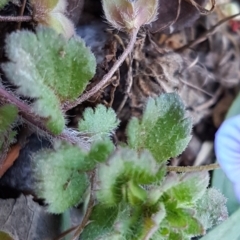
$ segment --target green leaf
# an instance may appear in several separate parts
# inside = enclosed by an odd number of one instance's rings
[[[154,158],[160,162],[168,160],[170,157],[174,157],[180,154],[185,149],[189,142],[191,138],[190,133],[191,133],[192,125],[190,118],[185,117],[185,111],[183,103],[181,99],[177,94],[173,93],[161,94],[157,99],[149,99],[141,120],[134,118],[130,121],[127,129],[128,141],[130,147],[139,150],[146,148],[153,154]]]
[[[100,204],[94,206],[89,220],[90,222],[84,229],[80,237],[81,239],[88,240],[95,240],[100,239],[105,235],[108,235],[113,229],[113,224],[117,216],[118,212],[118,208],[116,207],[106,208]],[[101,239],[106,239],[107,238],[103,238]]]
[[[42,151],[38,153],[35,157],[34,161],[37,165],[35,167],[36,177],[38,181],[37,190],[38,196],[45,199],[49,206],[48,211],[54,213],[60,213],[77,204],[82,200],[82,197],[88,186],[89,185],[88,180],[86,173],[79,171],[81,165],[84,160],[85,154],[77,147],[70,146],[66,144],[62,144],[59,146],[55,146],[55,151],[49,150]]]
[[[171,232],[168,239],[171,240],[169,239],[174,240],[181,240],[179,239],[183,240],[181,239],[183,238],[182,233],[179,233]]]
[[[184,209],[178,208],[177,207],[177,202],[175,201],[167,201],[169,202],[165,202],[166,214],[167,214],[166,219],[171,227],[170,230],[175,229],[180,229],[182,230],[186,228],[188,223],[185,217],[186,212]]]
[[[219,239],[226,240],[224,239],[239,240],[240,238],[239,224],[240,214],[240,207],[236,212],[232,214],[229,218],[213,230],[211,231],[203,237],[202,236],[201,240],[208,240]]]
[[[197,215],[194,217],[189,214],[185,216],[188,222],[187,228],[184,231],[184,235],[191,237],[204,235],[205,233],[205,229],[201,222],[199,220]]]
[[[177,174],[172,172],[171,172],[167,174],[167,175],[161,184],[160,187],[157,185],[151,185],[153,186],[149,187],[148,194],[147,205],[153,205],[159,201],[161,197],[165,198],[166,196],[166,194],[164,195],[165,192],[171,188],[179,183],[179,178]],[[166,197],[169,198],[169,196]]]
[[[9,144],[12,143],[13,140],[15,136],[16,132],[11,129],[12,125],[17,118],[18,114],[18,110],[17,109],[14,105],[9,104],[5,104],[7,105],[0,106],[0,148],[3,152],[4,149],[2,149],[5,145],[7,148]]]
[[[206,190],[209,183],[209,176],[207,171],[204,171],[200,172],[195,172],[187,173],[181,176],[179,176],[179,183],[171,188],[165,193],[172,197],[172,199],[177,200],[179,208],[180,207],[192,207],[195,202],[202,197]]]
[[[215,188],[220,190],[224,196],[228,199],[226,204],[229,214],[230,215],[236,211],[240,206],[239,202],[234,191],[232,182],[229,180],[225,174],[222,169],[218,169],[213,171],[212,183],[211,186]]]
[[[163,179],[166,172],[165,164],[163,165],[158,164],[149,153],[150,152],[144,151],[139,154],[136,151],[125,148],[119,148],[106,164],[101,164],[96,172],[99,184],[99,189],[97,192],[97,197],[100,202],[109,206],[113,206],[119,203],[124,199],[126,200],[126,196],[129,194],[127,185],[131,180],[138,184],[139,187],[142,188],[141,184],[150,184],[158,182]],[[134,193],[135,197],[138,195]],[[140,200],[142,196],[138,199]],[[140,194],[140,191],[137,192]]]
[[[207,189],[207,190],[202,198],[198,200],[196,204],[197,216],[203,225],[205,229],[209,229],[216,225],[218,225],[222,222],[226,220],[228,218],[228,214],[226,205],[227,199],[223,196],[221,192],[220,193],[217,189],[211,188],[209,189]]]
[[[177,202],[171,201],[172,202],[165,203],[166,211],[166,219],[168,222],[170,227],[170,231],[181,232],[188,236],[194,236],[203,235],[205,232],[204,228],[200,221],[197,218],[197,216],[194,216],[194,211],[193,211],[189,209],[178,208],[177,206]]]
[[[46,118],[48,129],[56,134],[60,134],[65,126],[65,119],[60,106],[67,101],[74,101],[84,90],[89,81],[93,76],[95,72],[96,64],[95,58],[89,49],[85,45],[83,41],[77,37],[72,38],[68,41],[62,36],[57,34],[54,30],[45,28],[38,28],[35,34],[26,30],[15,32],[8,36],[6,40],[6,52],[10,62],[2,65],[3,69],[7,76],[18,88],[17,92],[22,95],[36,99],[32,106],[33,111],[40,116]]]
[[[55,142],[54,150],[43,150],[37,153],[34,157],[34,162],[36,162],[35,170],[38,183],[38,195],[46,200],[49,205],[49,211],[55,213],[60,213],[64,211],[68,208],[77,204],[82,200],[83,195],[87,189],[89,183],[86,171],[92,170],[98,163],[106,161],[113,148],[113,144],[110,141],[98,142],[94,144],[89,152],[82,151],[78,146],[73,146],[63,142]]]
[[[9,104],[7,104],[0,107],[0,133],[3,134],[11,125],[16,120],[18,112],[17,108],[13,105]]]
[[[109,140],[103,140],[105,141],[101,141],[95,142],[92,146],[90,151],[86,157],[86,160],[85,160],[83,165],[82,165],[81,169],[84,170],[88,171],[93,169],[96,165],[96,164],[101,163],[106,161],[114,149],[114,147],[113,143]]]
[[[159,203],[161,204],[158,204],[158,211],[151,216],[152,217],[146,218],[145,216],[143,227],[137,230],[142,233],[138,239],[146,239],[147,237],[149,238],[155,235],[155,231],[156,233],[160,227],[163,220],[166,216],[166,211],[163,203]],[[135,239],[134,237],[133,239]]]
[[[147,197],[147,192],[144,188],[140,186],[134,181],[131,180],[127,182],[125,186],[122,187],[122,191],[126,193],[126,200],[132,205],[141,205],[146,201]]]
[[[85,109],[84,113],[83,114],[83,118],[79,122],[78,128],[80,132],[86,133],[91,135],[93,140],[97,140],[105,138],[109,136],[118,127],[119,121],[117,118],[116,114],[113,109],[109,108],[108,109],[103,105],[99,104],[95,109],[89,108]]]
[[[1,231],[0,232],[0,239],[3,240],[13,240],[13,239],[8,233]]]

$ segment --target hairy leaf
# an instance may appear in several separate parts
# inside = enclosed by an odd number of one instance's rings
[[[113,148],[113,144],[109,141],[95,143],[91,148],[90,152],[84,152],[79,147],[70,145],[62,142],[55,142],[54,150],[43,150],[37,153],[34,157],[36,177],[38,180],[38,193],[40,197],[44,198],[49,205],[49,211],[55,213],[59,213],[76,204],[80,201],[88,186],[88,178],[85,172],[91,170],[100,162],[106,161]]]
[[[117,127],[119,123],[119,121],[116,116],[116,114],[113,109],[109,108],[108,110],[104,105],[99,105],[93,110],[92,108],[88,108],[84,111],[83,115],[83,119],[80,120],[78,127],[79,131],[86,133],[91,135],[93,140],[97,140],[105,138],[109,136]]]
[[[157,212],[154,213],[150,218],[146,218],[144,219],[144,223],[142,229],[143,230],[139,229],[138,231],[140,230],[141,234],[139,238],[140,239],[146,239],[146,237],[150,238],[150,237],[154,236],[155,233],[159,228],[160,227],[163,220],[166,216],[166,211],[163,203],[159,203],[157,208],[158,208]]]
[[[160,186],[160,187],[157,185],[152,185],[148,190],[148,194],[147,205],[153,205],[159,201],[162,196],[164,197],[167,196],[163,194],[165,194],[165,192],[179,183],[179,178],[177,174],[173,173],[168,173],[168,174],[163,181]],[[169,199],[169,196],[168,197]]]
[[[65,123],[64,117],[61,108],[61,104],[67,101],[73,101],[83,92],[89,80],[94,74],[96,66],[95,58],[91,52],[79,38],[73,38],[68,41],[62,36],[57,34],[54,30],[43,28],[38,28],[36,34],[25,30],[16,32],[9,35],[6,41],[6,52],[11,62],[3,64],[3,69],[7,76],[18,88],[18,93],[22,95],[36,99],[32,106],[33,111],[42,117],[47,118],[47,126],[49,130],[56,134],[62,133]]]
[[[4,148],[3,150],[4,145],[7,148],[12,141],[16,133],[11,128],[11,126],[17,118],[18,111],[16,107],[15,106],[10,104],[5,104],[7,105],[0,106],[0,148],[3,152]]]
[[[101,164],[98,169],[97,174],[99,185],[99,189],[97,192],[97,197],[101,203],[105,204],[108,206],[113,206],[120,202],[124,199],[131,203],[132,197],[140,201],[146,199],[145,190],[139,184],[149,184],[153,183],[158,182],[164,177],[166,169],[165,170],[165,165],[161,165],[157,163],[147,151],[145,151],[139,154],[133,150],[128,149],[120,148],[115,153],[109,160],[106,164]]]
[[[163,94],[156,99],[149,99],[141,120],[134,118],[129,122],[127,133],[129,146],[136,150],[140,150],[145,148],[149,150],[152,154],[156,160],[160,162],[168,160],[170,157],[174,157],[180,154],[185,149],[189,142],[191,138],[190,133],[191,133],[192,125],[190,118],[185,118],[185,113],[184,106],[182,101],[178,95],[174,93]]]
[[[181,176],[179,176],[179,183],[174,186],[167,191],[165,192],[173,199],[178,201],[178,206],[181,207],[192,207],[196,201],[202,197],[205,192],[207,187],[209,183],[209,177],[208,172],[204,171],[206,172],[195,172],[187,173]]]
[[[216,225],[218,225],[222,222],[227,219],[228,215],[226,204],[227,200],[217,189],[211,188],[207,190],[202,198],[198,200],[196,206],[198,219],[200,220],[203,225],[205,229],[209,229]]]
[[[49,204],[48,211],[54,213],[61,213],[80,202],[84,193],[88,186],[88,179],[86,173],[79,172],[75,167],[71,167],[70,163],[75,160],[76,165],[76,159],[68,158],[67,160],[65,155],[59,155],[64,151],[58,151],[60,154],[57,154],[47,151],[44,153],[38,154],[35,158],[37,163],[36,172],[38,182],[37,191],[39,197],[46,199],[46,202]]]
[[[194,211],[188,209],[180,208],[177,207],[177,203],[173,201],[172,201],[165,204],[166,210],[166,220],[168,221],[170,228],[170,232],[174,231],[184,233],[184,235],[186,235],[190,237],[193,236],[201,235],[205,233],[203,226],[199,220],[198,221],[197,216],[194,216]]]
[[[80,202],[81,199],[88,186],[88,178],[85,171],[93,169],[97,163],[105,161],[112,150],[112,146],[109,142],[97,143],[93,146],[89,153],[82,151],[79,147],[60,142],[61,143],[55,143],[54,150],[43,150],[36,155],[34,161],[37,164],[35,168],[38,181],[38,193],[40,197],[44,198],[49,205],[49,211],[55,213],[60,213],[70,207],[75,205]]]
[[[229,219],[228,219],[217,227],[204,236],[201,240],[207,240],[220,239],[239,240],[240,238],[239,226],[240,212],[240,207],[238,210],[231,215]]]
[[[81,239],[92,240],[103,239],[107,239],[106,237],[113,229],[113,224],[117,216],[118,212],[118,208],[116,207],[106,208],[100,204],[97,205],[93,207],[92,213],[90,217],[90,222],[84,229],[81,235]],[[111,239],[115,239],[113,238],[108,238]]]
[[[7,105],[0,106],[0,133],[2,134],[10,127],[12,123],[16,120],[18,111],[16,107],[15,106],[10,104],[5,104]]]
[[[86,168],[86,170],[90,170],[94,168],[97,163],[105,162],[109,156],[112,151],[114,150],[114,146],[112,142],[109,140],[105,139],[104,141],[99,141],[94,143],[92,146],[90,151],[86,157],[86,162],[89,163],[85,165],[87,166],[82,166],[82,169]]]

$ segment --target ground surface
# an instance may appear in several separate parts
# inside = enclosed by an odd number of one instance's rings
[[[151,32],[161,29],[163,23],[155,23],[151,28],[145,27],[139,34],[134,50],[114,75],[110,84],[106,86],[97,94],[88,101],[69,111],[70,120],[69,125],[74,127],[86,107],[93,107],[100,102],[114,108],[122,124],[113,138],[116,144],[120,141],[125,141],[125,127],[131,116],[140,117],[147,98],[156,96],[162,93],[176,91],[183,99],[188,110],[188,114],[192,116],[194,124],[192,133],[193,137],[188,147],[180,157],[171,160],[171,164],[187,166],[208,164],[215,162],[213,147],[214,135],[222,122],[227,111],[240,89],[240,63],[239,59],[240,39],[239,20],[230,20],[216,28],[218,22],[227,17],[218,5],[210,15],[199,17],[197,13],[184,5],[181,11],[192,12],[189,16],[180,13],[180,18],[174,25],[174,31],[171,35],[169,27],[155,33]],[[75,22],[77,22],[76,29],[77,34],[81,36],[91,48],[98,61],[97,73],[88,88],[92,88],[111,67],[126,46],[129,37],[121,32],[113,30],[104,22],[100,1],[87,0],[83,9],[79,5],[72,14]],[[22,194],[29,194],[35,196],[33,174],[31,170],[30,158],[31,154],[44,147],[50,147],[50,143],[45,139],[36,135],[32,135],[27,138],[27,142],[21,150],[20,155],[13,165],[0,180],[0,199],[18,198]],[[16,29],[16,23],[0,23],[0,62],[6,61],[3,47],[6,34]],[[17,15],[21,5],[11,4],[2,10],[0,15]],[[163,16],[162,21],[170,21],[172,17],[160,12],[159,19]],[[21,28],[35,28],[30,24],[22,24]],[[30,9],[26,7],[24,14],[31,14]],[[36,200],[38,204],[44,208],[43,201]],[[2,80],[6,85],[7,81],[3,75]]]

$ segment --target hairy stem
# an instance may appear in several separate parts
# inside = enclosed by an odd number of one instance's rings
[[[69,103],[67,104],[63,107],[64,111],[67,111],[80,104],[85,101],[91,97],[103,88],[110,80],[113,75],[121,65],[133,49],[134,45],[136,41],[137,36],[139,29],[134,29],[132,33],[131,32],[131,37],[129,43],[124,51],[120,57],[114,64],[108,73],[104,75],[101,81],[95,86],[90,90],[77,99],[75,102]]]
[[[220,165],[216,163],[214,164],[205,165],[199,166],[168,166],[167,169],[168,172],[186,172],[203,171],[208,171],[220,168]]]
[[[32,17],[33,16],[0,16],[0,22],[29,22],[33,20]]]
[[[18,108],[19,114],[26,122],[35,127],[36,127],[45,134],[51,137],[52,138],[64,140],[72,144],[78,145],[79,146],[84,149],[87,149],[87,144],[84,144],[84,141],[72,136],[66,132],[61,133],[63,134],[57,135],[57,136],[51,133],[45,126],[45,119],[41,118],[35,114],[34,114],[29,105],[26,104],[14,96],[14,95],[3,88],[0,87],[0,102],[13,104],[14,105]]]

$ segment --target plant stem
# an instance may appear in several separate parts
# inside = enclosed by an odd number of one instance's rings
[[[134,45],[136,41],[137,36],[139,29],[134,29],[131,34],[130,40],[127,46],[124,51],[120,57],[114,64],[108,73],[104,75],[101,81],[95,86],[90,90],[77,99],[75,102],[72,102],[67,104],[63,107],[64,111],[67,111],[71,109],[85,101],[91,97],[103,88],[111,79],[111,78],[127,57],[129,53],[133,50]]]
[[[29,22],[33,20],[32,17],[33,16],[0,16],[0,22]]]
[[[86,212],[81,223],[78,228],[77,228],[75,233],[72,239],[72,240],[76,240],[80,238],[79,237],[82,232],[84,228],[88,223],[90,215],[91,215],[94,204],[94,199],[93,192],[95,177],[95,172],[92,172],[91,179],[90,177],[91,186],[91,190],[90,197],[87,208]]]
[[[208,171],[220,168],[220,165],[216,163],[214,164],[205,165],[199,166],[185,166],[187,167],[183,166],[168,166],[167,169],[168,172],[186,172],[203,171]]]
[[[19,114],[26,122],[35,127],[36,127],[44,133],[52,138],[64,140],[72,144],[77,145],[84,149],[87,149],[87,144],[84,144],[84,141],[64,132],[57,136],[53,134],[46,128],[44,122],[45,124],[46,119],[40,117],[34,114],[29,105],[26,104],[14,96],[14,95],[3,88],[0,87],[0,101],[5,103],[9,103],[14,105],[18,108]]]
[[[78,226],[74,226],[76,227],[73,227],[67,230],[62,233],[56,238],[53,240],[61,240],[62,239],[70,233],[74,231],[74,229],[75,231],[77,227],[78,229]]]
[[[23,16],[26,5],[27,0],[23,0],[19,15],[19,16]],[[21,22],[18,22],[17,25],[17,29],[20,30],[21,26]]]
[[[191,41],[185,45],[177,49],[176,50],[176,51],[181,53],[187,49],[191,48],[200,43],[206,40],[207,38],[215,33],[221,25],[234,18],[240,15],[240,13],[238,13],[231,16],[225,18],[218,22],[216,25],[212,26],[212,27],[197,38]]]

